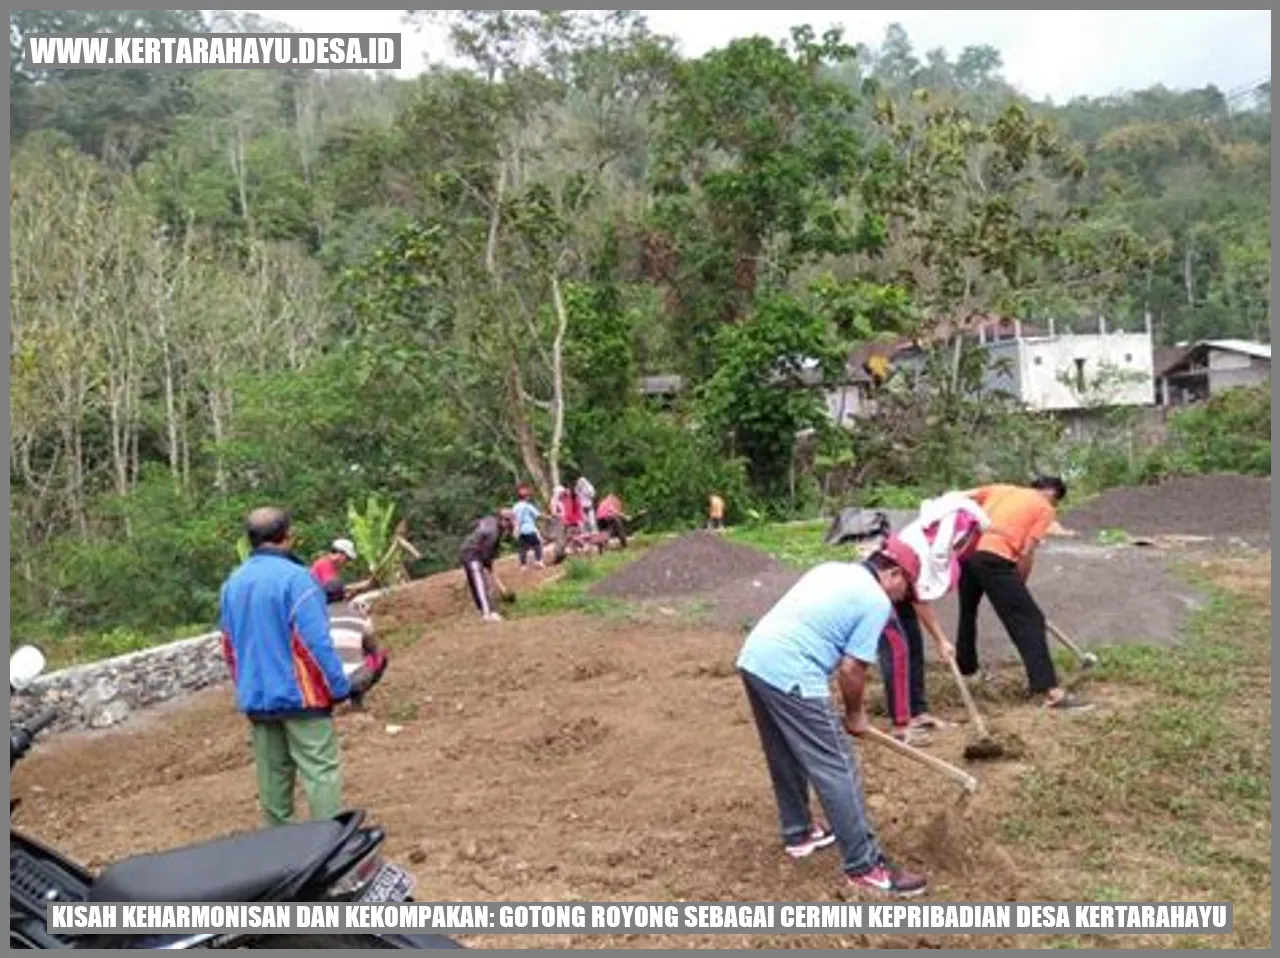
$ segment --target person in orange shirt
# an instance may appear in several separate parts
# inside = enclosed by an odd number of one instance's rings
[[[1047,641],[1045,616],[1027,587],[1037,548],[1056,525],[1056,507],[1067,497],[1066,484],[1058,477],[1040,476],[1027,487],[1008,485],[988,485],[965,493],[983,509],[992,523],[963,564],[959,586],[959,617],[955,657],[961,673],[969,677],[980,671],[977,655],[977,616],[982,597],[987,596],[1019,653],[1027,673],[1030,694],[1044,694],[1046,708],[1073,709],[1089,707],[1059,686]]]
[[[723,522],[725,510],[725,504],[723,498],[718,494],[714,493],[709,497],[708,528],[712,530],[719,530],[723,529]]]

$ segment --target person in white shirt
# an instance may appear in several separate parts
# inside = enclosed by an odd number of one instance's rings
[[[594,505],[595,489],[589,480],[583,475],[579,475],[575,484],[575,490],[582,512],[583,521],[586,531],[593,533],[598,532],[598,528]]]

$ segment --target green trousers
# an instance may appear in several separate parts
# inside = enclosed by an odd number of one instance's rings
[[[253,748],[258,778],[260,803],[267,826],[286,824],[294,820],[294,788],[296,779],[300,776],[312,819],[329,819],[341,811],[341,774],[338,738],[332,717],[315,717],[251,723]]]

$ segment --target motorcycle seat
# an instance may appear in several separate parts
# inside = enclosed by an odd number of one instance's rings
[[[302,822],[224,838],[171,851],[138,856],[115,863],[103,871],[90,888],[90,902],[254,902],[297,875],[320,864],[342,843],[349,830],[339,821],[323,820]]]

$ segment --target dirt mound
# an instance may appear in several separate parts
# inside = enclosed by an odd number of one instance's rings
[[[749,631],[801,577],[802,573],[795,570],[780,568],[756,575],[744,577],[725,584],[713,593],[710,599],[713,605],[712,615],[716,624],[731,630]]]
[[[1222,537],[1266,534],[1270,530],[1270,479],[1224,474],[1171,479],[1157,485],[1111,489],[1063,518],[1064,525],[1083,534],[1095,534],[1105,529],[1120,529],[1133,535],[1153,536],[1163,534],[1198,535]]]
[[[774,571],[780,567],[772,558],[754,549],[730,544],[713,533],[697,532],[649,550],[641,559],[629,564],[591,589],[593,595],[641,599],[705,593],[742,578]]]

